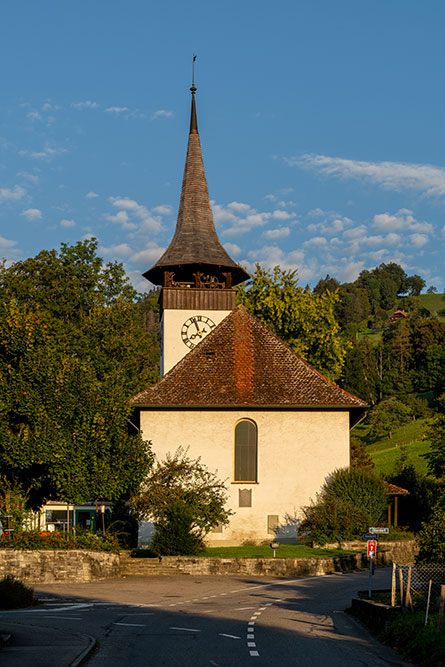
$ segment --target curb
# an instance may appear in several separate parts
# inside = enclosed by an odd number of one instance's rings
[[[69,667],[79,667],[83,662],[88,655],[96,645],[96,639],[90,635],[84,635],[82,636],[88,638],[88,645],[76,659],[76,660],[71,663]]]

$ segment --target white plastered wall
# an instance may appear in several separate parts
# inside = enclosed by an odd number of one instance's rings
[[[161,377],[165,374],[185,356],[192,349],[183,342],[181,335],[181,330],[183,325],[190,317],[199,316],[209,317],[217,326],[232,310],[200,310],[164,309],[161,320],[161,350],[160,371]],[[196,343],[201,342],[196,339]]]
[[[152,441],[153,451],[161,461],[167,452],[173,453],[179,446],[188,448],[188,455],[193,458],[201,457],[204,464],[222,480],[227,480],[229,495],[227,506],[235,512],[228,527],[221,533],[210,533],[207,541],[211,544],[239,544],[250,539],[258,541],[274,538],[267,530],[267,515],[278,515],[283,536],[292,537],[295,519],[301,519],[301,507],[308,504],[319,490],[326,476],[336,468],[349,466],[349,415],[347,411],[336,412],[318,411],[242,411],[238,410],[222,411],[141,411],[141,428],[145,438]],[[252,419],[258,426],[258,484],[233,483],[234,426],[242,418]],[[252,489],[252,507],[239,507],[239,489]]]

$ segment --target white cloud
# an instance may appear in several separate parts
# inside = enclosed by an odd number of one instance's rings
[[[280,210],[274,210],[272,214],[272,218],[280,220],[287,220],[296,216],[293,214],[291,214],[286,211]]]
[[[90,199],[96,198],[99,197],[99,194],[98,194],[93,191],[89,191],[85,196],[85,198]]]
[[[303,243],[303,246],[308,247],[325,247],[327,244],[327,239],[324,237],[313,237]]]
[[[161,215],[167,215],[171,214],[173,210],[171,206],[169,205],[160,205],[153,208],[153,212],[154,212]]]
[[[410,236],[411,244],[415,247],[419,248],[424,246],[424,245],[428,243],[428,236],[424,234],[416,233],[411,235]]]
[[[431,223],[424,221],[417,221],[410,210],[402,209],[392,215],[385,213],[375,215],[373,221],[374,227],[382,231],[405,231],[420,232],[424,234],[433,234],[434,228]]]
[[[34,208],[28,208],[30,209],[23,210],[21,214],[20,215],[25,217],[28,220],[38,220],[42,219],[42,214],[41,210]]]
[[[26,192],[21,186],[16,185],[12,188],[0,188],[0,203],[3,201],[14,201],[22,199],[25,196]]]
[[[250,205],[244,203],[233,201],[227,205],[227,207],[238,213],[244,214],[245,213],[251,209]]]
[[[76,226],[76,222],[72,219],[63,219],[60,221],[60,225],[63,227],[67,228]]]
[[[127,257],[131,255],[132,251],[131,247],[126,243],[115,245],[109,247],[99,246],[98,251],[101,255],[115,257]]]
[[[290,228],[288,227],[281,227],[283,228],[272,229],[265,231],[263,234],[264,237],[270,239],[275,239],[288,237],[290,234]]]
[[[174,117],[174,113],[172,111],[161,109],[154,111],[151,117],[153,120],[161,118],[165,118],[169,119]]]
[[[39,182],[39,176],[35,174],[31,174],[31,173],[24,171],[17,173],[17,176],[27,180],[35,184]]]
[[[0,236],[0,250],[6,250],[14,247],[17,243],[17,242],[13,240],[7,239],[4,237]]]
[[[427,196],[445,196],[445,169],[434,165],[391,162],[374,162],[360,161],[336,157],[331,157],[323,155],[306,154],[299,157],[283,158],[284,162],[290,166],[304,168],[317,171],[323,174],[331,176],[338,176],[345,179],[355,179],[366,180],[379,185],[386,189],[398,191],[403,189],[416,190],[422,192]]]
[[[48,145],[46,145],[41,151],[21,150],[19,151],[19,155],[28,156],[34,159],[46,159],[50,160],[56,156],[67,152],[67,149],[61,148],[54,148]]]
[[[40,114],[36,111],[34,111],[26,114],[27,118],[28,118],[31,120],[42,120],[42,118]]]
[[[121,210],[114,215],[110,214],[106,214],[105,217],[108,221],[118,224],[123,228],[121,229],[129,230],[133,230],[137,229],[137,225],[133,222],[129,222],[129,217],[126,211]]]
[[[125,107],[120,107],[112,106],[114,107],[109,107],[104,110],[105,112],[110,113],[114,113],[117,115],[124,113],[129,111],[129,108]]]
[[[73,102],[70,106],[79,110],[90,109],[95,109],[99,108],[99,104],[95,102],[90,100],[86,100],[86,101],[77,102]]]
[[[135,263],[143,266],[149,268],[150,265],[158,260],[165,250],[165,248],[159,246],[153,242],[149,242],[146,246],[146,248],[132,255],[131,260]]]
[[[224,244],[224,246],[229,255],[234,256],[238,256],[242,251],[240,247],[236,244],[234,243],[228,242]]]
[[[141,231],[153,233],[158,233],[163,228],[159,216],[155,216],[150,213],[146,207],[131,199],[119,197],[110,197],[109,199],[114,207],[121,209],[116,216],[107,216],[107,219],[120,224],[126,229],[134,229],[138,226],[129,221],[128,211],[140,221],[140,227]]]

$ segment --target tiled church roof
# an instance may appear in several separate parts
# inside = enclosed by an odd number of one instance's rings
[[[202,156],[199,136],[197,128],[195,101],[195,89],[193,85],[190,132],[178,216],[175,234],[168,248],[154,266],[142,275],[155,284],[162,284],[163,270],[186,265],[217,266],[232,273],[232,284],[235,285],[250,278],[247,272],[234,262],[225,250],[220,242],[215,229]]]
[[[196,347],[192,350],[155,385],[135,396],[132,402],[134,406],[253,406],[342,408],[362,412],[366,406],[365,402],[337,387],[314,369],[244,307],[240,305],[233,311]]]

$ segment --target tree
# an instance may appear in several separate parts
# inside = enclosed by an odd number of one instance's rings
[[[144,330],[134,290],[129,286],[120,264],[103,266],[102,260],[96,256],[96,241],[87,241],[73,246],[62,245],[61,253],[44,251],[36,257],[1,269],[0,278],[3,300],[0,304],[0,474],[21,484],[32,507],[39,507],[47,498],[79,503],[98,497],[115,498],[133,492],[151,465],[151,453],[138,433],[129,433],[130,397],[155,379],[152,354],[153,337]]]
[[[427,436],[431,442],[430,451],[422,455],[427,461],[427,468],[429,473],[438,479],[445,480],[445,393],[438,398],[438,413],[432,421],[427,431]]]
[[[342,374],[341,386],[348,391],[373,405],[376,403],[379,397],[379,378],[376,351],[372,346],[366,337],[358,342],[354,342],[346,355],[345,362]]]
[[[444,493],[433,508],[432,514],[427,522],[423,523],[418,537],[419,551],[417,561],[423,563],[438,563],[445,564],[445,539],[444,535],[445,517],[445,498]]]
[[[264,269],[257,265],[255,274],[249,283],[240,287],[238,293],[238,301],[243,304],[291,347],[296,352],[330,379],[339,377],[348,345],[340,336],[340,329],[335,317],[334,309],[338,299],[338,294],[327,291],[322,294],[306,293],[299,286],[295,271],[286,271],[277,266],[271,271]]]
[[[365,444],[363,444],[361,440],[355,437],[351,436],[350,441],[350,460],[352,468],[361,468],[368,471],[372,471],[375,466],[374,462],[367,451]]]
[[[375,439],[385,437],[391,438],[393,430],[404,424],[409,422],[412,414],[410,408],[394,397],[391,397],[374,406],[370,412],[368,417],[368,421],[371,426],[367,436],[371,439]]]
[[[210,530],[216,526],[228,524],[232,512],[224,507],[227,497],[227,490],[224,482],[218,479],[216,473],[210,472],[200,459],[192,459],[188,457],[188,450],[179,447],[174,454],[167,454],[165,461],[157,461],[145,480],[139,493],[133,496],[132,506],[140,518],[152,521],[164,537],[174,525],[178,531],[178,539],[184,537],[184,526],[188,526],[188,532],[198,537],[200,543]],[[177,509],[172,513],[172,507]],[[170,549],[173,543],[169,542]]]
[[[387,497],[382,480],[363,468],[336,469],[332,474],[327,477],[315,501],[309,506],[303,508],[304,519],[300,527],[302,531],[309,531],[312,540],[321,545],[330,542],[340,542],[356,537],[368,529],[370,525],[378,525],[387,507]]]
[[[431,285],[432,286],[429,286],[427,290],[427,294],[436,294],[437,292],[437,288],[435,286]]]
[[[406,290],[410,295],[415,296],[419,296],[422,290],[426,285],[425,280],[415,273],[414,275],[407,278],[406,283]]]

